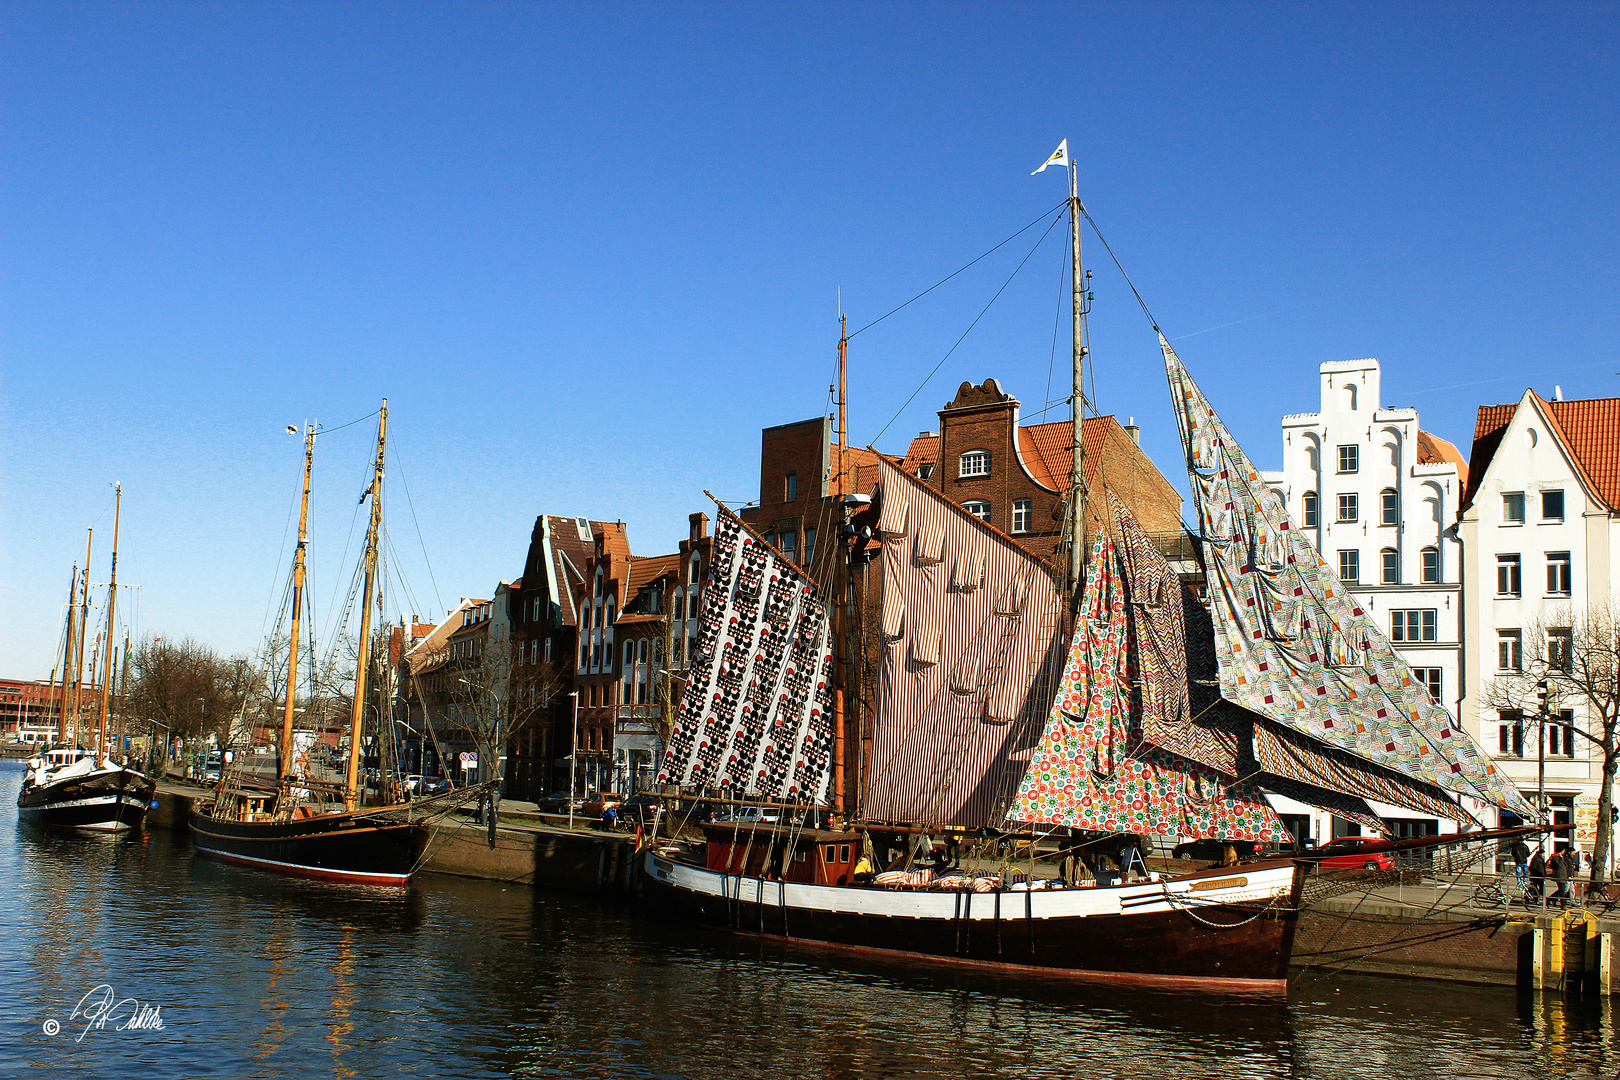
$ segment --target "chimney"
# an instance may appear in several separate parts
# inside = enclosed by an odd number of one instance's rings
[[[1554,401],[1563,402],[1563,396],[1561,386],[1555,384],[1554,391]]]
[[[694,543],[706,537],[708,519],[706,513],[698,512],[689,515],[689,540]]]
[[[925,430],[918,433],[918,438],[938,438],[937,432]]]
[[[1130,417],[1129,422],[1124,429],[1136,446],[1140,447],[1140,430],[1134,421],[1134,417]]]

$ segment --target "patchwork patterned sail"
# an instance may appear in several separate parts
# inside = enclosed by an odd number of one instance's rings
[[[1056,677],[1061,585],[1051,568],[1022,547],[886,461],[879,462],[882,496],[878,525],[884,580],[881,626],[885,644],[873,748],[864,811],[870,820],[978,827],[1000,824],[1026,766],[1014,753],[1034,744]]]
[[[712,551],[712,571],[686,689],[658,782],[727,789],[743,797],[799,802],[828,802],[833,739],[831,638],[828,614],[809,578],[747,530],[736,516],[721,506]]]
[[[1287,515],[1161,335],[1160,340],[1186,454],[1193,499],[1197,506],[1215,630],[1221,692],[1226,699],[1307,736],[1448,792],[1528,814],[1527,802],[1420,684],[1305,537],[1290,528]]]
[[[1126,602],[1112,541],[1099,530],[1085,587],[1085,605],[1077,624],[1064,675],[1044,733],[1008,815],[1012,820],[1093,830],[1273,842],[1283,842],[1290,837],[1257,788],[1141,742],[1135,733],[1127,676]],[[1176,696],[1171,672],[1157,666],[1143,653],[1143,711]],[[1186,684],[1183,672],[1179,693],[1185,700]]]

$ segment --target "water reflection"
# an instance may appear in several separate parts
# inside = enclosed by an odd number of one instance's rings
[[[1,829],[0,976],[15,989],[10,1014],[0,1012],[0,1076],[177,1078],[207,1075],[266,1077],[815,1077],[819,1078],[1132,1076],[1136,1078],[1289,1077],[1419,1080],[1429,1077],[1613,1077],[1618,1067],[1608,1004],[1434,983],[1306,975],[1285,1004],[1027,980],[781,949],[672,925],[580,897],[429,875],[402,893],[294,881],[194,858],[185,840],[160,831],[122,841],[22,829]],[[45,1037],[40,1027],[99,982],[161,1007],[165,1030]],[[14,801],[20,770],[0,764],[0,800]]]

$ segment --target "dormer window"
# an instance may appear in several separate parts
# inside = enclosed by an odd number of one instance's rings
[[[917,474],[918,478],[925,481],[931,479],[934,468],[933,463],[923,463],[918,466]]]
[[[965,478],[970,477],[988,476],[991,471],[991,455],[989,451],[984,449],[973,449],[961,455],[959,463],[959,477]]]

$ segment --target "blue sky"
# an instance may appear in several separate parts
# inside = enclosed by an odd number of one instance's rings
[[[96,525],[95,580],[105,580],[112,481],[126,486],[120,577],[141,587],[121,602],[135,631],[198,637],[230,653],[253,649],[276,595],[302,447],[284,428],[311,418],[335,428],[391,402],[391,532],[402,579],[398,608],[426,614],[518,574],[537,513],[627,520],[638,553],[671,550],[707,489],[737,503],[757,494],[759,428],[821,414],[834,365],[838,290],[855,327],[877,317],[1062,201],[1062,177],[1028,173],[1066,136],[1081,164],[1082,197],[1195,375],[1259,463],[1279,463],[1278,417],[1315,408],[1318,363],[1373,355],[1383,360],[1386,405],[1416,405],[1426,427],[1468,449],[1475,406],[1561,385],[1567,398],[1617,395],[1618,10],[1611,5],[1027,5],[39,4],[0,7],[0,591],[0,675],[48,675],[69,569]],[[901,406],[1034,244],[1033,231],[850,345],[851,439],[899,453],[964,379],[995,377],[1034,414],[1046,399],[1063,250],[1058,228],[908,409]],[[1098,405],[1142,424],[1145,449],[1183,487],[1155,338],[1091,237]],[[319,442],[312,555],[320,621],[351,572],[341,563],[375,430],[367,420]]]

